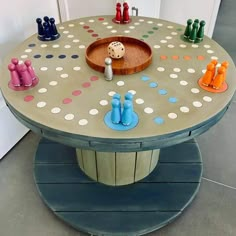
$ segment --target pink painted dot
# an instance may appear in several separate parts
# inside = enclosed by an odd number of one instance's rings
[[[86,32],[91,33],[95,32],[93,31],[95,30],[89,30]]]
[[[72,92],[72,95],[77,96],[78,96],[83,92],[80,90],[76,90]]]
[[[72,102],[72,99],[68,98],[66,98],[63,100],[63,104],[68,104]]]
[[[85,88],[91,87],[90,86],[92,85],[88,82],[86,82],[81,85]]]
[[[98,18],[99,21],[103,21],[105,19],[103,18]]]
[[[98,37],[98,34],[92,34],[92,37]]]
[[[86,25],[82,27],[85,29],[89,29],[90,27]]]
[[[90,81],[97,81],[99,78],[96,76],[92,76],[91,78],[90,76]]]
[[[25,95],[24,100],[25,102],[29,102],[33,100],[34,98],[34,96],[30,95],[26,96]]]

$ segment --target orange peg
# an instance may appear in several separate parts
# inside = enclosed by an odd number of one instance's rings
[[[227,68],[228,70],[229,62],[227,61],[225,61],[221,63],[221,66],[225,68],[224,78],[224,82],[226,80]]]
[[[207,70],[202,78],[202,84],[205,86],[209,86],[209,85],[213,79],[214,77],[215,69],[215,65],[212,63],[211,63],[207,65]]]
[[[216,67],[218,63],[218,61],[214,59],[214,60],[211,61],[212,64],[214,64],[214,72],[213,77],[215,77],[216,69]]]
[[[213,82],[213,84],[212,84],[214,89],[220,89],[220,88],[222,85],[225,79],[224,74],[225,76],[225,71],[226,73],[225,67],[221,66],[218,70],[218,73],[215,78]]]

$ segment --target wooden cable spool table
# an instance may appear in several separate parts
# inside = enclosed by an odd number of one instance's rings
[[[61,37],[54,41],[40,42],[36,35],[31,36],[15,49],[5,60],[0,80],[2,93],[9,108],[18,120],[35,132],[43,136],[35,156],[35,181],[41,196],[47,206],[60,218],[77,229],[96,235],[142,235],[160,228],[172,221],[190,204],[199,189],[202,172],[202,161],[198,146],[193,138],[206,131],[220,120],[228,108],[234,93],[236,85],[235,79],[236,73],[233,61],[224,49],[208,37],[198,44],[192,44],[183,40],[184,26],[158,19],[134,16],[129,24],[121,25],[114,23],[111,16],[94,16],[71,21],[58,25]],[[147,46],[150,50],[146,65],[138,71],[134,65],[133,70],[118,70],[112,81],[106,81],[100,67],[95,66],[87,50],[93,44],[102,39],[112,37],[128,37]],[[106,117],[111,109],[110,103],[113,95],[119,93],[123,99],[127,92],[133,94],[134,111],[137,115],[137,123],[132,127],[117,129],[106,124]],[[6,68],[12,57],[31,60],[39,80],[32,87],[15,89],[11,85],[9,72]],[[212,59],[229,62],[225,91],[209,92],[197,84],[204,73],[207,65]],[[96,46],[92,52],[96,54]],[[107,55],[99,54],[102,58]]]

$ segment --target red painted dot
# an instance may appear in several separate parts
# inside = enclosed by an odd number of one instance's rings
[[[172,58],[174,60],[178,60],[179,58],[179,56],[175,55],[173,55]]]
[[[191,56],[184,56],[184,59],[187,60],[191,60]]]
[[[105,19],[103,18],[98,18],[99,21],[103,21]]]
[[[198,58],[196,59],[201,60],[205,60],[205,57],[201,55],[200,55],[196,57]]]
[[[66,98],[63,100],[63,104],[68,104],[72,102],[72,99],[68,98]]]
[[[88,82],[86,82],[81,85],[85,88],[91,87],[90,86],[92,85]]]
[[[90,27],[86,25],[82,27],[85,29],[89,29]]]
[[[34,98],[34,96],[30,95],[26,96],[25,95],[24,100],[25,102],[29,102],[33,100]]]
[[[91,29],[86,32],[91,33],[95,32],[93,31],[95,30],[91,30]]]
[[[83,92],[80,90],[76,90],[72,92],[72,95],[77,96],[78,96]]]
[[[166,60],[167,58],[167,56],[163,55],[162,55],[159,57],[163,60]]]
[[[92,76],[91,78],[90,76],[90,81],[97,81],[99,78],[96,76]]]
[[[98,34],[92,34],[92,37],[98,37]]]

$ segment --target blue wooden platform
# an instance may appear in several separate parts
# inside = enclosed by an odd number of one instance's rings
[[[67,146],[43,139],[42,139],[38,148],[35,159],[35,181],[41,196],[48,207],[58,216],[67,223],[79,230],[95,235],[109,235],[122,236],[143,235],[158,229],[173,221],[191,202],[198,191],[200,184],[202,172],[202,162],[197,143],[193,140],[161,150],[159,163],[153,172],[146,178],[134,184],[116,187],[103,185],[95,182],[89,178],[79,169],[76,158],[75,149]]]

